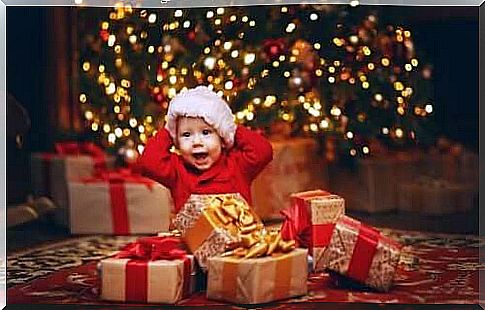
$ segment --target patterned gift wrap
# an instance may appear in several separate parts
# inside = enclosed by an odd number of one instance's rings
[[[322,263],[326,268],[380,291],[388,291],[392,284],[397,265],[399,261],[401,250],[401,246],[393,240],[381,234],[374,228],[363,225],[358,221],[346,216],[342,216],[336,224],[328,246],[323,254]]]
[[[263,226],[262,222],[240,194],[235,194],[203,195],[192,195],[187,201],[182,209],[177,214],[173,222],[176,229],[180,231],[185,242],[190,251],[194,254],[200,266],[205,269],[207,265],[207,258],[224,253],[227,249],[227,245],[239,242],[239,236],[241,232],[248,232],[254,230],[261,229]]]
[[[309,247],[309,252],[313,257],[313,268],[316,270],[323,270],[322,258],[326,247],[330,241],[330,237],[337,221],[345,212],[345,200],[341,197],[322,190],[315,190],[297,193],[291,195],[292,207],[288,210],[282,211],[286,218],[282,230],[283,240],[296,239],[298,246]]]
[[[154,245],[152,253],[134,253],[139,252],[140,243],[131,244],[131,248],[127,251],[122,251],[114,257],[108,258],[101,260],[98,266],[99,272],[101,276],[101,298],[105,300],[129,302],[160,303],[168,303],[173,304],[184,298],[188,297],[195,289],[196,277],[195,261],[193,255],[187,255],[182,251],[178,250],[174,251],[163,251],[159,256],[165,259],[151,257],[153,252],[158,251]],[[162,239],[164,238],[150,237],[148,239]]]
[[[248,259],[233,257],[211,257],[208,261],[208,273],[207,298],[211,299],[227,301],[234,303],[247,304],[264,303],[287,298],[299,296],[307,294],[307,249],[296,249],[288,253],[258,258],[252,258]]]

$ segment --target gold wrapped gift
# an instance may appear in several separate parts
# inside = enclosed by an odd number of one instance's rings
[[[181,210],[174,219],[174,226],[180,231],[187,246],[197,259],[202,268],[206,267],[207,258],[224,253],[229,248],[237,248],[242,242],[253,245],[257,234],[254,233],[263,229],[263,225],[260,219],[257,215],[249,206],[242,196],[238,194],[221,194],[219,195],[192,195]]]
[[[229,301],[235,303],[247,304],[264,303],[282,299],[304,295],[307,293],[307,249],[295,249],[287,253],[274,253],[269,256],[254,258],[247,258],[235,256],[223,257],[211,257],[208,261],[208,271],[207,298],[211,299]],[[266,245],[261,248],[270,246],[266,243],[261,243]],[[261,252],[267,253],[267,249]]]

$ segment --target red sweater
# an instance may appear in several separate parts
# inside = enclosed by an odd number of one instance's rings
[[[242,126],[237,126],[234,145],[229,151],[221,153],[221,157],[209,170],[201,172],[185,164],[181,156],[169,151],[173,144],[171,137],[166,129],[161,130],[149,140],[143,153],[137,163],[137,167],[144,175],[157,181],[170,189],[175,206],[175,212],[179,211],[191,194],[207,194],[240,193],[251,205],[251,183],[255,178],[272,159],[273,153],[272,147],[268,140],[261,135]]]

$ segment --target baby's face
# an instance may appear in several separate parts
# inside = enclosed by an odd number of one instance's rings
[[[216,161],[220,158],[222,150],[222,142],[220,137],[214,128],[206,123],[202,118],[184,117],[180,117],[177,121],[177,144],[182,158],[188,163],[199,170],[203,171],[208,169],[213,166]]]

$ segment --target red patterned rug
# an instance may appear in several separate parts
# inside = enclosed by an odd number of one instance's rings
[[[403,257],[400,262],[393,289],[388,293],[379,293],[354,286],[336,287],[328,274],[311,274],[308,279],[309,295],[273,304],[267,306],[279,308],[295,308],[313,303],[342,302],[351,303],[418,304],[478,304],[485,301],[479,290],[479,274],[485,270],[485,264],[479,262],[479,249],[485,245],[485,239],[466,235],[442,235],[382,229],[384,233],[393,237],[405,245]],[[97,261],[107,256],[127,243],[133,241],[135,237],[122,237],[90,236],[57,243],[8,256],[7,265],[7,304],[44,304],[107,305],[114,306],[114,304],[100,300],[98,296],[99,284],[96,268]],[[226,304],[205,299],[205,292],[199,292],[178,303],[178,306],[213,306],[217,308]]]

